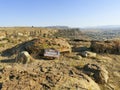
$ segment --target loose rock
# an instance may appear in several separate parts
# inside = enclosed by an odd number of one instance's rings
[[[15,60],[16,62],[25,64],[28,63],[32,62],[33,60],[33,59],[27,51],[23,51],[19,53]]]

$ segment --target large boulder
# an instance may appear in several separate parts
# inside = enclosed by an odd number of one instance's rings
[[[67,39],[59,38],[38,38],[31,40],[20,44],[12,48],[6,50],[2,52],[2,55],[5,56],[10,56],[14,54],[18,54],[20,52],[25,51],[29,52],[29,54],[35,58],[37,58],[42,55],[43,55],[44,50],[47,49],[51,49],[51,48],[60,52],[71,52],[71,47],[67,41],[65,40]]]
[[[27,51],[23,51],[19,53],[15,60],[17,63],[23,63],[24,64],[32,62],[34,60]]]
[[[107,83],[109,76],[108,75],[108,71],[104,68],[98,65],[94,64],[86,64],[83,68],[83,72],[88,75],[93,77],[94,79],[97,83],[101,83],[102,84]]]

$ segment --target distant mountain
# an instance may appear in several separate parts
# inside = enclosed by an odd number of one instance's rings
[[[52,28],[63,29],[69,29],[71,27],[65,26],[48,26],[44,28]]]

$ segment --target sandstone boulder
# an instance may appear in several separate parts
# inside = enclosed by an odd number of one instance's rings
[[[15,60],[17,63],[23,63],[24,64],[29,63],[33,61],[33,59],[27,51],[23,51],[19,53]]]
[[[108,75],[108,71],[104,68],[95,64],[86,64],[83,68],[83,72],[88,75],[93,77],[94,79],[97,83],[101,83],[102,84],[107,83],[109,76]]]
[[[34,39],[20,44],[12,48],[6,50],[2,52],[2,56],[10,56],[16,54],[18,54],[20,52],[25,51],[29,52],[30,55],[35,58],[39,58],[42,54],[43,55],[45,49],[53,49],[59,51],[60,53],[65,52],[71,52],[71,47],[67,41],[65,40],[67,39],[59,38],[36,38],[38,39]]]

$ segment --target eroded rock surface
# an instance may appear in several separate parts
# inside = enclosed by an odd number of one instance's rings
[[[101,66],[94,64],[86,64],[83,68],[83,72],[88,75],[93,77],[96,82],[104,84],[105,83],[107,83],[109,76],[108,75],[108,71],[104,68]]]
[[[92,41],[91,44],[91,50],[97,53],[103,53],[116,54],[120,54],[120,40],[110,40],[108,41]]]
[[[100,90],[100,89],[97,83],[96,83],[89,77],[76,69],[75,68],[68,65],[66,65],[63,63],[58,63],[51,61],[50,62],[46,62],[36,63],[28,64],[27,66],[22,64],[17,64],[10,67],[5,67],[1,72],[1,79],[0,79],[2,82],[2,90],[36,90],[70,90]]]

